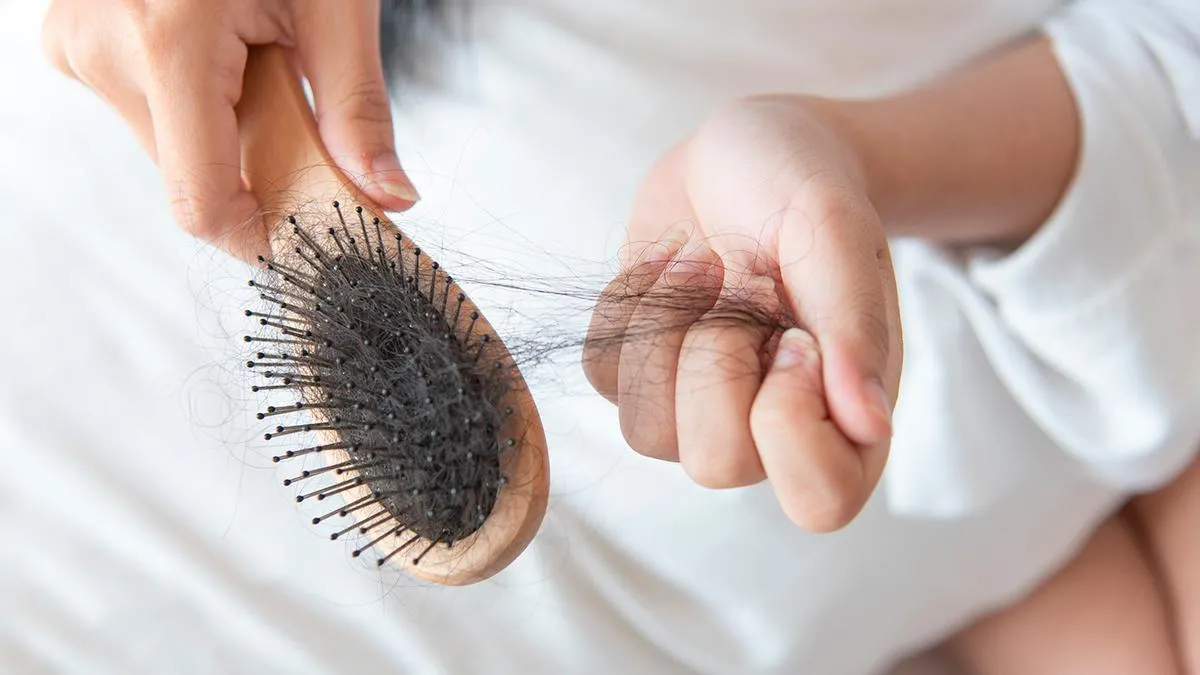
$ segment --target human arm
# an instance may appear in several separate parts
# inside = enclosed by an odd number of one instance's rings
[[[1188,308],[1199,267],[1190,248],[1167,250],[1195,235],[1180,219],[1188,207],[1174,183],[1194,174],[1195,140],[1186,121],[1198,119],[1178,89],[1185,75],[1165,76],[1156,57],[1137,50],[1146,24],[1175,26],[1174,54],[1184,62],[1195,59],[1193,22],[1183,5],[1094,1],[1071,5],[1046,25],[1050,40],[1036,37],[981,59],[914,91],[875,101],[837,102],[796,95],[754,97],[721,110],[651,170],[634,210],[627,238],[632,242],[655,241],[677,222],[689,223],[715,247],[724,267],[756,267],[747,275],[773,278],[804,326],[815,335],[823,360],[819,378],[771,379],[756,371],[757,387],[698,402],[689,390],[723,391],[701,377],[684,328],[665,338],[628,340],[615,349],[598,339],[584,362],[592,383],[619,406],[626,439],[643,454],[680,461],[704,485],[727,488],[769,478],[793,520],[815,529],[833,529],[850,520],[872,492],[888,455],[888,425],[877,425],[866,383],[882,375],[894,403],[901,350],[890,261],[878,235],[921,235],[937,260],[920,283],[961,311],[975,336],[954,338],[956,350],[983,348],[986,369],[1054,442],[1125,486],[1163,478],[1183,459],[1196,436],[1197,352],[1188,341],[1200,330]],[[656,277],[664,268],[629,266],[597,313],[592,336],[644,325],[671,325],[681,319],[637,309],[645,295],[630,279]],[[971,398],[973,372],[946,375],[958,398]],[[1006,420],[997,418],[979,435],[1004,443]],[[751,261],[731,241],[757,240],[762,256]],[[714,417],[737,432],[731,437],[712,434]],[[807,393],[819,388],[825,405],[813,407]],[[1127,467],[1120,459],[1147,458],[1145,466]],[[743,341],[741,350],[763,349],[754,338]],[[1107,41],[1109,31],[1127,42],[1114,46]],[[771,471],[780,456],[792,465]]]
[[[1036,231],[1052,213],[1075,173],[1079,152],[1080,121],[1076,102],[1048,37],[1036,34],[985,56],[926,85],[897,95],[862,101],[832,101],[815,98],[800,101],[827,116],[837,132],[848,139],[862,165],[867,196],[878,211],[890,236],[911,236],[945,244],[1020,244]]]
[[[1195,454],[1200,433],[1200,359],[1195,337],[1200,331],[1200,307],[1194,300],[1200,281],[1200,63],[1200,5],[1176,0],[1143,1],[1081,0],[1064,7],[1044,23],[1044,31],[1079,111],[1079,156],[1071,181],[1044,223],[1020,246],[941,246],[936,243],[913,245],[905,285],[924,288],[930,302],[912,301],[910,321],[940,321],[923,308],[955,304],[990,372],[1044,437],[1106,483],[1127,490],[1149,490],[1171,479]],[[926,479],[928,468],[894,466],[890,497],[898,508],[922,509],[942,487]],[[1001,419],[980,432],[982,437],[1010,438]],[[978,374],[950,375],[965,393]]]

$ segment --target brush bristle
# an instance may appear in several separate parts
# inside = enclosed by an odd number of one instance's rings
[[[379,563],[423,540],[427,550],[438,543],[451,545],[471,535],[486,521],[506,480],[500,459],[516,440],[499,436],[512,409],[505,404],[510,384],[507,365],[487,355],[490,336],[476,330],[476,313],[464,307],[465,298],[444,272],[417,249],[405,250],[398,234],[389,235],[376,219],[368,222],[360,208],[348,220],[337,203],[333,228],[292,227],[295,253],[266,262],[263,278],[249,282],[258,289],[267,310],[245,312],[265,330],[246,339],[258,350],[248,364],[266,380],[254,390],[296,392],[295,403],[265,409],[258,418],[300,417],[274,427],[267,439],[307,432],[325,432],[324,439],[337,439],[275,456],[277,462],[319,453],[328,455],[319,468],[306,470],[284,483],[301,487],[296,501],[318,500],[366,488],[366,495],[314,519],[314,524],[335,517],[354,517],[353,524],[331,535],[335,539],[356,530],[372,539],[353,555],[391,539],[396,542]]]

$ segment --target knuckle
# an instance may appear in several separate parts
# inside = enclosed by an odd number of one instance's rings
[[[765,114],[775,102],[775,97],[768,95],[757,95],[735,98],[717,107],[707,118],[703,124],[702,129],[706,130],[731,129],[739,129],[750,123],[762,123]]]
[[[85,75],[101,54],[99,42],[87,31],[81,32],[75,29],[79,22],[77,17],[78,9],[65,0],[59,0],[51,4],[43,19],[40,35],[40,44],[43,56],[55,69],[64,74],[85,82],[89,79]]]
[[[183,28],[186,25],[180,13],[175,11],[142,11],[137,15],[139,19],[135,22],[137,39],[140,45],[150,57],[157,57],[169,54],[173,45],[177,45]]]
[[[357,78],[344,87],[335,100],[333,110],[336,116],[347,122],[360,125],[391,127],[391,110],[389,97],[381,78]]]
[[[217,30],[223,15],[196,3],[146,3],[135,0],[126,0],[126,20],[131,23],[135,49],[142,57],[149,71],[160,78],[175,77],[174,69],[180,62],[204,54],[213,68],[218,68],[228,64],[229,58],[221,58],[228,52],[229,44],[217,42],[223,34]]]
[[[704,121],[701,130],[708,131],[734,126],[735,127],[746,121],[751,112],[753,105],[749,99],[739,98],[727,102],[715,108]]]
[[[134,44],[140,42],[146,11],[146,0],[112,0],[108,2],[85,2],[81,0],[56,0],[47,11],[42,25],[41,38],[43,54],[56,69],[100,91],[105,90],[112,79],[126,77],[120,70],[137,66],[137,59],[130,60],[137,47],[129,45],[132,34]]]
[[[825,166],[805,177],[796,203],[816,227],[825,228],[824,236],[837,240],[841,246],[858,250],[862,236],[861,228],[843,226],[848,223],[857,223],[863,220],[865,206],[858,190],[848,183],[844,173]]]
[[[180,227],[190,235],[205,241],[214,241],[219,237],[224,229],[224,224],[217,210],[187,194],[176,194],[170,201],[171,209]]]
[[[43,58],[53,67],[60,72],[69,75],[73,75],[73,73],[62,42],[62,27],[53,18],[53,10],[47,15],[47,19],[43,22],[40,35],[40,45]]]
[[[794,424],[796,419],[797,411],[780,404],[777,395],[773,396],[768,392],[769,400],[757,400],[750,412],[750,427],[757,437],[766,434],[776,433],[781,429],[785,429]],[[760,391],[760,397],[764,396]]]
[[[689,143],[689,164],[701,165],[729,154],[730,149],[742,146],[754,130],[761,130],[765,124],[757,105],[750,99],[735,99],[715,109],[701,122]]]

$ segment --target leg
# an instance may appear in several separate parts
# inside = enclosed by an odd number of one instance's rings
[[[1129,523],[1122,517],[1113,517],[1100,528],[1077,558],[1021,603],[983,619],[949,642],[950,651],[972,675],[1175,675],[1179,672],[1168,619],[1168,612],[1147,559],[1138,546]]]
[[[1200,460],[1170,485],[1155,493],[1137,498],[1131,506],[1131,511],[1139,521],[1149,548],[1154,558],[1171,604],[1176,628],[1176,637],[1186,673],[1200,674]]]

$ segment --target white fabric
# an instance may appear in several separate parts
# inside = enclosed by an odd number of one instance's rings
[[[909,349],[894,455],[883,486],[858,522],[834,536],[806,536],[787,523],[766,486],[716,493],[691,485],[677,467],[642,459],[623,446],[612,407],[593,396],[569,362],[532,376],[553,454],[553,499],[544,529],[526,555],[491,582],[464,589],[429,588],[349,559],[349,546],[329,542],[277,482],[289,471],[271,466],[239,364],[245,270],[187,239],[172,227],[157,176],[121,123],[94,96],[52,74],[38,59],[36,3],[0,3],[0,234],[4,359],[0,406],[0,671],[19,673],[804,673],[874,675],[985,611],[1019,596],[1060,565],[1125,493],[1167,481],[1189,457],[1200,432],[1200,381],[1192,339],[1198,333],[1196,233],[1200,224],[1196,75],[1200,26],[1194,2],[1007,0],[779,0],[574,3],[561,0],[474,2],[471,44],[454,54],[458,75],[439,90],[410,91],[399,113],[402,155],[425,198],[407,227],[459,277],[484,276],[473,257],[514,274],[601,274],[617,248],[632,193],[648,163],[716,106],[737,95],[790,89],[857,97],[919,82],[1047,22],[1085,114],[1085,154],[1078,181],[1045,230],[1015,254],[956,257],[916,242],[896,242]],[[545,324],[581,330],[587,315],[569,303],[477,284],[471,291],[512,338]]]
[[[1001,258],[982,252],[964,262],[923,244],[901,243],[897,254],[909,321],[909,347],[915,375],[905,384],[902,418],[927,418],[926,395],[961,398],[953,425],[928,425],[928,437],[901,436],[886,480],[891,503],[899,511],[955,515],[977,509],[1041,471],[1037,458],[1053,446],[1086,463],[1089,473],[1119,489],[1146,490],[1164,482],[1193,457],[1200,432],[1200,353],[1194,342],[1200,314],[1189,310],[1200,275],[1196,260],[1200,250],[1200,129],[1188,125],[1200,115],[1200,93],[1192,83],[1200,69],[1200,4],[1100,1],[1078,3],[1047,22],[1061,61],[1080,102],[1084,123],[1083,158],[1074,185],[1044,227],[1017,253]],[[916,366],[929,355],[969,349],[951,334],[964,329],[972,333],[973,353],[954,374],[957,385],[946,387],[943,370]],[[996,395],[1011,400],[1023,413],[1016,429],[1008,416],[996,414]],[[1001,386],[972,383],[983,362]]]

